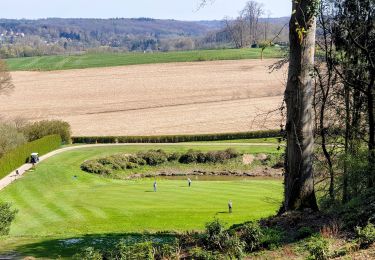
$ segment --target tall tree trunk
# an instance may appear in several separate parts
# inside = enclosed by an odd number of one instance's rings
[[[312,162],[313,156],[314,141],[313,128],[313,81],[312,74],[314,63],[315,41],[316,26],[315,11],[316,0],[301,0],[297,1],[293,1],[293,13],[290,22],[290,55],[288,81],[285,94],[285,98],[287,107],[287,122],[286,126],[287,138],[285,173],[285,194],[284,203],[281,211],[296,210],[307,208],[318,210],[314,188],[313,166]]]
[[[371,188],[375,187],[375,91],[374,87],[375,77],[375,72],[373,71],[372,70],[370,82],[368,86],[367,93],[368,108],[369,140],[368,148],[369,150],[369,174],[370,172],[368,187]]]

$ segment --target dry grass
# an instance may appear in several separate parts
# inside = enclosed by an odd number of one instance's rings
[[[68,121],[72,125],[73,135],[144,135],[214,133],[256,130],[267,128],[277,128],[280,124],[280,114],[276,113],[267,119],[258,115],[275,109],[281,104],[284,88],[285,70],[269,74],[268,66],[277,60],[239,60],[237,61],[223,61],[140,65],[119,67],[45,72],[12,72],[15,88],[11,96],[0,96],[0,116],[7,118],[23,117],[29,120],[36,120],[57,118]]]

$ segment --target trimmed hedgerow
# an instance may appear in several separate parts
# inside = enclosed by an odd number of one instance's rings
[[[210,141],[230,140],[241,139],[249,139],[262,138],[279,137],[282,135],[279,130],[267,130],[263,131],[259,131],[236,133],[228,133],[212,134],[190,135],[173,135],[151,136],[90,136],[72,137],[72,143],[83,143],[87,144],[102,143],[172,143],[187,142]]]
[[[50,135],[52,136],[47,136],[35,141],[27,143],[16,148],[10,151],[0,158],[0,178],[2,178],[28,161],[31,153],[36,152],[40,154],[38,155],[43,155],[60,147],[62,142],[60,135]]]

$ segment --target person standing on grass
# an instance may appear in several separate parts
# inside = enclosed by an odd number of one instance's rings
[[[232,202],[233,201],[229,200],[228,205],[229,213],[232,213]]]
[[[191,187],[192,182],[190,178],[188,178],[188,186]]]
[[[157,183],[155,179],[153,186],[154,190],[155,193],[157,190]]]

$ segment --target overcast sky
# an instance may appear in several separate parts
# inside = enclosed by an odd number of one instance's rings
[[[127,18],[146,17],[164,19],[189,20],[206,20],[221,19],[226,16],[235,17],[248,0],[217,0],[203,8],[197,11],[200,0],[1,0],[0,18],[22,18],[31,19],[52,17],[71,18],[112,18],[116,17]],[[264,9],[269,11],[272,17],[290,16],[291,10],[291,0],[258,0],[258,2],[264,4]]]

